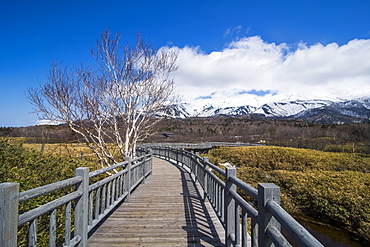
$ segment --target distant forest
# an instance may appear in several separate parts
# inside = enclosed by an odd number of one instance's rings
[[[302,121],[254,119],[239,117],[222,116],[220,117],[196,118],[176,119],[165,119],[158,124],[156,132],[142,142],[203,142],[216,141],[256,143],[270,145],[313,149],[326,151],[370,154],[370,123],[346,124],[332,124],[328,125]],[[8,128],[0,127],[0,136],[19,137],[24,137],[26,142],[47,143],[74,142],[84,142],[77,134],[69,130],[67,126],[29,126],[31,127]],[[171,133],[170,137],[166,137],[165,133]]]

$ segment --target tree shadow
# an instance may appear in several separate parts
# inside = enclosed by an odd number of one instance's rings
[[[182,187],[183,191],[182,196],[183,196],[186,221],[186,225],[182,227],[187,233],[188,243],[188,247],[203,246],[224,246],[223,239],[221,239],[212,218],[210,213],[204,202],[203,198],[201,194],[197,184],[194,178],[187,169],[179,165],[171,163],[178,168],[181,174]],[[218,218],[215,215],[214,218]]]

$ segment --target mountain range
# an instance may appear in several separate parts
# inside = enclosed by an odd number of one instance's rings
[[[277,102],[271,102],[257,107],[249,105],[235,106],[229,106],[225,107],[209,104],[200,107],[196,107],[189,103],[181,103],[173,106],[168,115],[177,118],[200,117],[212,117],[224,115],[233,116],[259,117],[264,118],[275,119],[302,120],[327,124],[334,124],[353,123],[366,122],[370,120],[370,98],[360,98],[358,99],[330,101],[332,100],[285,100]]]

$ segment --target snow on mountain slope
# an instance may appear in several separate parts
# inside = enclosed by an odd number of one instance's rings
[[[208,104],[201,107],[193,105],[189,103],[180,103],[182,104],[175,105],[167,114],[171,116],[180,118],[193,117],[209,117],[221,115],[244,115],[253,113],[256,109],[256,107],[250,106],[231,106],[223,107],[218,105],[214,105]]]
[[[199,110],[198,116],[205,117],[211,116],[226,115],[243,115],[250,114],[254,112],[256,108],[252,106],[245,106],[231,107],[217,108],[213,106],[210,105],[205,107],[200,111]]]
[[[295,115],[302,111],[311,109],[316,108],[318,108],[329,105],[333,103],[332,101],[324,100],[297,100],[295,101],[272,102],[271,103],[265,104],[258,108],[254,113],[257,114],[261,114],[267,117],[287,117]]]
[[[224,102],[213,104],[210,103],[203,106],[197,106],[190,103],[182,103],[175,106],[168,115],[179,118],[194,117],[210,117],[223,115],[238,116],[252,114],[256,114],[271,118],[286,118],[305,119],[310,121],[325,122],[356,122],[370,119],[370,98],[359,98],[361,99],[329,101],[331,100],[288,100],[276,102],[271,102],[258,107],[248,105],[238,106],[233,106]]]
[[[333,102],[332,104],[317,108],[314,108],[310,110],[301,111],[293,117],[297,119],[304,119],[310,121],[324,123],[357,123],[370,120],[370,99],[361,98],[363,99],[346,100],[339,102]]]

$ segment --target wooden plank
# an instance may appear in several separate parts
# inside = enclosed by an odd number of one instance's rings
[[[174,165],[161,159],[153,158],[153,174],[146,179],[145,184],[141,184],[132,194],[129,202],[123,203],[93,234],[88,241],[88,245],[93,247],[96,246],[224,246],[224,230],[216,215],[208,202],[203,200],[203,191],[193,182],[193,178],[180,166]]]

